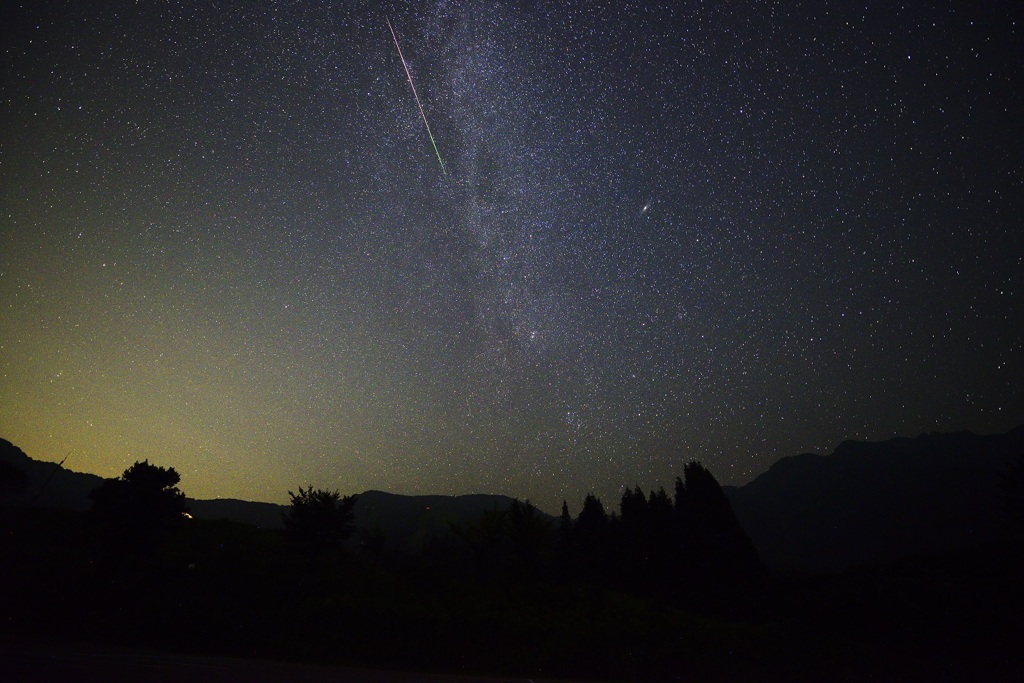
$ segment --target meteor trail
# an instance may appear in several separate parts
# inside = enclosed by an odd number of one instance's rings
[[[423,120],[429,137],[432,144],[443,174],[447,179],[447,173],[445,165],[442,159],[426,118],[425,113],[418,95],[406,61],[402,52],[394,29],[387,17],[385,19],[391,33],[410,85]]]

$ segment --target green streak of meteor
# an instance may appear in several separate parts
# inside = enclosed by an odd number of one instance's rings
[[[397,36],[394,29],[390,23],[389,19],[385,18],[387,24],[391,33],[410,85],[423,120],[429,137],[441,168],[443,175],[447,178],[448,176],[445,165],[439,151],[427,121],[423,107],[419,98],[410,72],[401,50]]]

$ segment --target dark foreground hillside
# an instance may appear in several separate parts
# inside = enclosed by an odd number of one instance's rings
[[[228,522],[195,521],[181,527],[152,554],[111,553],[85,514],[72,511],[0,508],[0,582],[3,586],[3,636],[158,649],[200,655],[222,655],[387,669],[615,680],[1016,680],[1021,670],[1024,552],[1019,544],[989,544],[946,556],[926,557],[834,575],[772,579],[746,596],[746,602],[693,600],[703,585],[632,585],[602,577],[566,573],[553,561],[499,553],[490,559],[455,541],[436,544],[416,555],[355,552],[310,561],[287,551],[279,532]]]

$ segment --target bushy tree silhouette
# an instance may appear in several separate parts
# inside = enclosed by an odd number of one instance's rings
[[[290,508],[282,515],[286,540],[292,549],[310,559],[314,559],[328,552],[340,550],[354,530],[354,506],[357,499],[356,495],[342,497],[338,491],[315,489],[311,485],[306,489],[300,487],[298,493],[288,492],[291,500]]]
[[[137,550],[147,550],[157,545],[167,531],[183,521],[188,510],[184,495],[177,487],[180,477],[173,467],[165,468],[149,464],[148,461],[137,461],[117,478],[107,480],[90,493],[93,514],[110,534],[112,540],[126,543]]]

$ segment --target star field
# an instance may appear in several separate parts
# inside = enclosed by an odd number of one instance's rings
[[[829,451],[845,438],[877,439],[936,430],[1003,431],[1024,422],[1024,66],[1023,11],[1016,3],[869,4],[470,2],[394,3],[24,3],[5,20],[0,109],[0,434],[36,457],[112,477],[139,458],[178,469],[187,495],[284,502],[299,485],[406,493],[502,493],[532,500],[549,512],[592,491],[614,504],[623,486],[669,486],[687,459],[700,458],[723,483],[743,484],[785,455]],[[393,24],[448,175],[438,162],[386,22]]]

